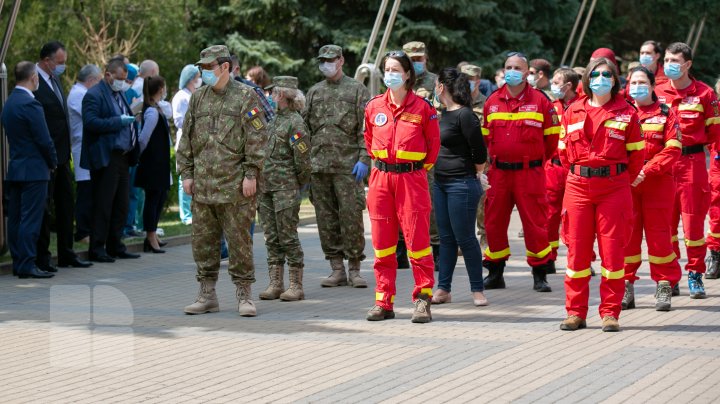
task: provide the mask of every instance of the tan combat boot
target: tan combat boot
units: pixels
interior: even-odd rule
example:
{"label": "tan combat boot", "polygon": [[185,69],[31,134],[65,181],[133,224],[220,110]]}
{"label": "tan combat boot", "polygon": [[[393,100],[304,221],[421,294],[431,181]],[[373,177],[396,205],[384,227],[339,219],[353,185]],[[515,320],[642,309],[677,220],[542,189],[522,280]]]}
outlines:
{"label": "tan combat boot", "polygon": [[615,317],[611,316],[605,316],[602,320],[602,331],[605,332],[617,332],[620,330],[620,326],[618,321]]}
{"label": "tan combat boot", "polygon": [[282,301],[296,301],[304,299],[304,294],[302,282],[303,272],[303,267],[289,267],[289,278],[290,284],[288,289],[279,296]]}
{"label": "tan combat boot", "polygon": [[269,268],[269,272],[270,282],[266,290],[260,293],[259,296],[261,300],[274,300],[279,298],[284,291],[284,286],[283,275],[284,269],[283,265],[271,265]]}
{"label": "tan combat boot", "polygon": [[573,331],[586,328],[586,320],[579,317],[575,315],[569,315],[560,325],[560,329],[566,331]]}
{"label": "tan combat boot", "polygon": [[238,311],[240,316],[247,317],[253,317],[257,314],[255,305],[252,300],[251,293],[251,287],[249,283],[246,284],[238,283],[236,285],[236,295],[238,302]]}
{"label": "tan combat boot", "polygon": [[330,261],[332,272],[330,276],[324,279],[321,283],[321,287],[329,287],[346,286],[348,283],[344,265],[342,258],[336,258],[331,258]]}
{"label": "tan combat boot", "polygon": [[192,304],[185,307],[183,311],[187,314],[204,314],[210,312],[219,312],[219,305],[215,290],[216,280],[204,280],[200,282],[200,289],[196,301]]}
{"label": "tan combat boot", "polygon": [[424,293],[420,293],[416,298],[414,305],[414,309],[411,320],[412,323],[428,323],[432,320],[431,309],[431,297]]}
{"label": "tan combat boot", "polygon": [[360,276],[360,260],[353,259],[348,262],[349,281],[349,285],[355,288],[367,288],[367,283],[365,279]]}

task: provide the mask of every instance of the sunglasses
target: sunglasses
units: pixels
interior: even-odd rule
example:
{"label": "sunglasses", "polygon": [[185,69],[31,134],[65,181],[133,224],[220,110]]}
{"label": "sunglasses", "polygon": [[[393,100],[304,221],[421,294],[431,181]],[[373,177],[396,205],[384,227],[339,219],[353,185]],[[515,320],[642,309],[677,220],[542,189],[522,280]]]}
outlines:
{"label": "sunglasses", "polygon": [[405,57],[407,56],[405,52],[401,50],[393,50],[395,51],[391,51],[387,52],[385,56],[388,57]]}
{"label": "sunglasses", "polygon": [[591,78],[596,78],[600,76],[601,75],[606,78],[610,78],[612,77],[612,73],[609,71],[604,71],[600,72],[598,71],[594,71],[589,74],[590,79]]}

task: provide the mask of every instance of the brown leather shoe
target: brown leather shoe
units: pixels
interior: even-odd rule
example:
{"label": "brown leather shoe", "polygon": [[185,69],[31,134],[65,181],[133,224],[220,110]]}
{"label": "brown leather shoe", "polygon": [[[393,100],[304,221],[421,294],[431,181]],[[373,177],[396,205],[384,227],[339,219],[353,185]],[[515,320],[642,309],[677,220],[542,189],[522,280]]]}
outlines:
{"label": "brown leather shoe", "polygon": [[388,319],[392,319],[395,318],[395,314],[393,310],[387,310],[375,304],[368,312],[366,316],[366,321],[380,321]]}
{"label": "brown leather shoe", "polygon": [[560,328],[562,330],[569,331],[573,331],[586,328],[586,320],[574,315],[570,315],[561,323]]}
{"label": "brown leather shoe", "polygon": [[602,331],[605,332],[618,332],[620,329],[619,323],[617,319],[615,317],[611,316],[605,316],[602,320]]}

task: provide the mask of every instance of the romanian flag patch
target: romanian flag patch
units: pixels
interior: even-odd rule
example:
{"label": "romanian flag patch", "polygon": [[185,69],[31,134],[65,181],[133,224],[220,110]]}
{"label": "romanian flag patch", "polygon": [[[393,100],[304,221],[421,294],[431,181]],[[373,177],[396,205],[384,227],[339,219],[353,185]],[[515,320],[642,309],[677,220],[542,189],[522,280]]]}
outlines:
{"label": "romanian flag patch", "polygon": [[247,116],[250,118],[254,117],[259,114],[259,112],[258,108],[255,108],[253,109],[247,113]]}
{"label": "romanian flag patch", "polygon": [[299,132],[298,132],[295,134],[290,138],[291,144],[295,144],[298,141],[303,137],[301,133]]}

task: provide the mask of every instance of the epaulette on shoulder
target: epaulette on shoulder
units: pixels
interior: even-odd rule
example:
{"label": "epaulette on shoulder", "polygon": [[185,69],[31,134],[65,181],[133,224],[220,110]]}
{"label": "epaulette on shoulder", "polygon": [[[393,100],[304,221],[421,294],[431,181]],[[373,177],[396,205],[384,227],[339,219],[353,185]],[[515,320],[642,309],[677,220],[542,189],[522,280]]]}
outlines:
{"label": "epaulette on shoulder", "polygon": [[670,115],[669,114],[669,108],[666,104],[662,103],[661,102],[660,107],[661,113],[666,116]]}
{"label": "epaulette on shoulder", "polygon": [[379,94],[373,97],[366,102],[365,107],[367,107],[370,103],[371,102],[376,99],[382,96],[384,94],[380,93],[382,94]]}

